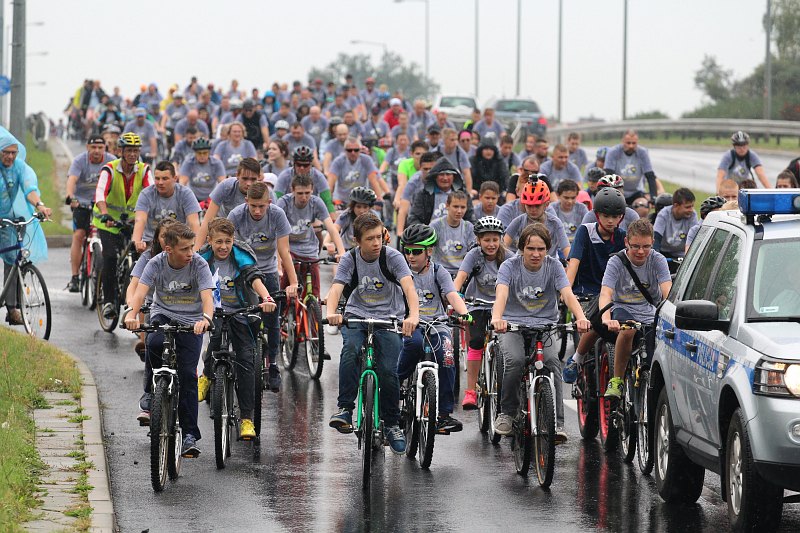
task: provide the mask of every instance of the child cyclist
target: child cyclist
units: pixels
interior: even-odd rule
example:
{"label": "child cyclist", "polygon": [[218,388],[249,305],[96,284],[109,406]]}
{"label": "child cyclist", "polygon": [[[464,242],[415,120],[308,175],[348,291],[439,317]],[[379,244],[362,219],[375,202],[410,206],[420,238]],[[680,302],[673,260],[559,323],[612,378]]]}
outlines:
{"label": "child cyclist", "polygon": [[498,204],[500,193],[499,185],[493,181],[486,181],[481,184],[478,197],[479,203],[475,205],[473,213],[474,220],[477,220],[486,216],[497,216],[499,212],[499,208]]}
{"label": "child cyclist", "polygon": [[524,207],[526,213],[520,215],[513,219],[506,229],[506,234],[504,238],[504,243],[507,248],[516,251],[516,243],[524,228],[534,223],[541,223],[546,227],[551,238],[551,246],[547,253],[554,258],[558,258],[560,252],[565,259],[569,255],[570,245],[563,223],[551,212],[546,210],[550,200],[550,189],[542,179],[535,182],[527,182],[521,191],[520,202]]}
{"label": "child cyclist", "polygon": [[[208,244],[197,253],[207,262],[215,280],[214,298],[216,307],[228,312],[253,304],[253,296],[259,296],[261,310],[266,313],[274,311],[276,306],[265,286],[256,262],[255,254],[249,246],[234,241],[235,228],[228,219],[216,218],[208,224]],[[251,440],[256,437],[253,419],[255,382],[256,336],[246,316],[235,315],[230,320],[229,324],[237,368],[237,394],[239,401],[241,420],[240,439]],[[198,381],[198,401],[204,401],[211,384],[212,365],[208,360],[209,355],[215,350],[228,348],[221,346],[222,319],[215,319],[215,329],[203,358],[204,370]]]}
{"label": "child cyclist", "polygon": [[[505,261],[507,252],[502,243],[502,236],[505,230],[503,223],[492,215],[478,219],[473,229],[478,245],[467,252],[455,280],[455,287],[469,298],[477,298],[489,301],[494,301],[499,266]],[[491,305],[475,303],[468,306],[473,319],[469,327],[469,345],[467,353],[467,384],[462,405],[463,410],[477,410],[477,397],[475,389],[483,353],[486,327],[491,317]]]}
{"label": "child cyclist", "polygon": [[[654,250],[654,230],[648,219],[640,219],[628,226],[625,241],[627,249],[625,253],[612,256],[608,263],[603,279],[599,300],[600,310],[613,303],[610,309],[605,311],[602,317],[603,323],[612,332],[619,332],[615,346],[614,371],[605,393],[606,398],[620,398],[622,393],[622,379],[631,354],[635,337],[643,332],[632,329],[620,331],[620,324],[631,319],[650,326],[645,331],[648,336],[647,343],[647,354],[653,353],[654,333],[652,329],[658,302],[668,297],[672,284],[667,260],[662,254]],[[635,273],[639,283],[631,274],[629,268]],[[646,295],[639,287],[645,289]]]}
{"label": "child cyclist", "polygon": [[[506,261],[499,267],[495,303],[492,309],[492,325],[499,334],[499,345],[503,364],[500,411],[495,423],[495,431],[501,435],[509,435],[518,409],[518,388],[524,368],[526,345],[531,343],[524,332],[507,332],[508,322],[530,327],[550,325],[558,322],[558,302],[560,296],[576,318],[578,331],[583,333],[591,327],[573,293],[561,263],[547,253],[551,246],[550,234],[542,223],[534,223],[524,228],[518,240],[519,253]],[[556,393],[556,444],[567,441],[567,435],[564,429],[564,409],[560,362],[552,343],[545,343],[545,365],[552,371]]]}
{"label": "child cyclist", "polygon": [[[354,220],[353,229],[357,247],[342,258],[326,299],[327,319],[332,326],[342,325],[342,315],[338,313],[337,306],[345,287],[352,288],[345,307],[345,317],[358,319],[373,318],[386,320],[403,315],[405,311],[404,298],[408,308],[408,314],[402,323],[403,336],[410,337],[419,323],[419,304],[411,272],[401,253],[384,245],[384,228],[380,218],[371,213],[364,213]],[[385,424],[385,435],[394,454],[404,454],[406,446],[405,436],[399,426],[399,382],[397,376],[397,361],[402,348],[401,338],[395,332],[378,329],[374,335],[377,357],[377,371],[380,382],[380,414]],[[339,380],[338,411],[331,417],[329,425],[342,433],[353,432],[352,414],[358,392],[359,366],[358,355],[366,339],[366,325],[342,328],[343,344],[339,367]]]}
{"label": "child cyclist", "polygon": [[[377,195],[370,189],[359,186],[350,191],[350,202],[347,208],[338,217],[335,222],[335,228],[341,239],[343,244],[344,250],[348,251],[356,246],[353,234],[353,222],[360,215],[371,211],[377,200]],[[334,255],[336,249],[335,244],[332,238],[332,232],[328,232],[325,238],[325,244],[329,254]],[[377,212],[373,211],[377,216]]]}
{"label": "child cyclist", "polygon": [[[449,273],[431,260],[433,249],[437,242],[437,233],[432,227],[422,224],[412,224],[404,230],[401,239],[404,256],[410,267],[419,301],[420,319],[429,321],[446,317],[444,301],[448,302],[459,315],[470,319],[466,305],[457,292]],[[444,434],[461,431],[463,427],[462,423],[451,416],[454,408],[454,387],[456,370],[453,355],[453,341],[450,327],[443,323],[428,330],[429,339],[438,366],[439,384],[437,433]],[[400,382],[408,378],[413,372],[416,365],[424,356],[424,344],[422,327],[415,330],[411,337],[404,338],[402,351],[398,363],[398,378]],[[465,196],[465,192],[458,191]]]}
{"label": "child cyclist", "polygon": [[554,214],[562,221],[570,244],[573,243],[577,230],[588,211],[585,205],[581,203],[577,203],[577,197],[580,191],[578,184],[572,180],[568,179],[563,179],[558,183],[556,191],[559,200],[550,206]]}
{"label": "child cyclist", "polygon": [[466,253],[475,242],[472,223],[463,219],[470,199],[465,191],[457,190],[449,193],[446,200],[446,215],[433,221],[430,225],[439,237],[433,252],[433,260],[445,268],[453,280]]}
{"label": "child cyclist", "polygon": [[[185,435],[180,454],[191,459],[201,454],[196,442],[201,436],[197,423],[198,412],[196,371],[203,340],[202,336],[212,323],[213,306],[212,291],[214,286],[207,262],[193,251],[195,233],[183,223],[175,223],[167,229],[164,236],[165,250],[147,263],[133,297],[130,310],[126,316],[125,324],[128,329],[139,328],[139,313],[150,288],[154,288],[154,296],[150,314],[150,324],[164,324],[174,320],[183,325],[193,325],[194,333],[179,333],[176,338],[180,392],[179,419]],[[147,334],[147,346],[149,368],[161,367],[164,337],[161,332]],[[145,380],[145,395],[139,403],[148,410],[152,402],[152,380]]]}

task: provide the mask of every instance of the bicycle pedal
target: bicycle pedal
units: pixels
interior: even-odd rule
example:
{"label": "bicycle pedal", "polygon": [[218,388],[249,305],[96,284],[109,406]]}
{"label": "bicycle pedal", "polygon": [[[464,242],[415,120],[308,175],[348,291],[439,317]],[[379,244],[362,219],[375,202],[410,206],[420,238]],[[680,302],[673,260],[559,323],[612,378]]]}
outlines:
{"label": "bicycle pedal", "polygon": [[437,429],[436,432],[437,435],[450,435],[451,433],[452,432],[446,429]]}

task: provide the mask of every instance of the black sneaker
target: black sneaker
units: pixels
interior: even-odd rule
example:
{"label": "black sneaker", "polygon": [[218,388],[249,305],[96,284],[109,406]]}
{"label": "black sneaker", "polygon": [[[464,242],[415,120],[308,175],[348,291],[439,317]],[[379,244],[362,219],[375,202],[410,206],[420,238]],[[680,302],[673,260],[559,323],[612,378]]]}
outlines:
{"label": "black sneaker", "polygon": [[73,275],[75,276],[72,276],[70,281],[68,285],[68,291],[71,293],[76,293],[80,292],[79,280],[77,275]]}
{"label": "black sneaker", "polygon": [[440,415],[437,421],[437,433],[446,435],[455,432],[459,432],[463,430],[463,424],[459,421],[450,415],[446,415],[442,416]]}
{"label": "black sneaker", "polygon": [[187,435],[184,439],[181,452],[181,456],[185,458],[197,458],[200,454],[200,450],[193,435]]}
{"label": "black sneaker", "polygon": [[281,377],[280,372],[276,364],[270,364],[269,369],[269,374],[268,381],[269,387],[271,391],[276,393],[280,391],[281,381]]}

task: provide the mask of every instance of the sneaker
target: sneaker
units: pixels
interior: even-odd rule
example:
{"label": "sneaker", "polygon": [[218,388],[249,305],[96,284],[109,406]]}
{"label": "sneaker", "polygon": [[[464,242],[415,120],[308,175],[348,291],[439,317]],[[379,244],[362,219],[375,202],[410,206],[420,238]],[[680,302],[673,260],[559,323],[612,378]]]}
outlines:
{"label": "sneaker", "polygon": [[280,372],[276,364],[270,364],[269,369],[268,385],[271,391],[276,393],[280,391],[281,381],[281,377]]}
{"label": "sneaker", "polygon": [[329,335],[334,336],[339,334],[339,329],[337,326],[327,325],[327,323],[324,327],[325,334]]}
{"label": "sneaker", "polygon": [[181,453],[182,458],[195,458],[199,456],[201,452],[199,448],[193,435],[188,435],[184,438]]}
{"label": "sneaker", "polygon": [[153,397],[152,393],[145,392],[141,397],[139,402],[139,406],[141,410],[150,412],[152,405]]}
{"label": "sneaker", "polygon": [[449,434],[453,432],[457,432],[462,431],[463,427],[462,423],[450,415],[440,415],[437,421],[437,434]]}
{"label": "sneaker", "polygon": [[146,427],[150,425],[150,410],[141,410],[137,418],[138,422],[141,427]]}
{"label": "sneaker", "polygon": [[202,402],[206,400],[207,395],[211,385],[210,379],[203,373],[198,380],[198,402]]}
{"label": "sneaker", "polygon": [[116,310],[114,304],[110,303],[104,303],[102,309],[104,318],[109,321],[114,319],[116,315]]}
{"label": "sneaker", "polygon": [[385,428],[384,433],[392,452],[398,455],[404,454],[406,449],[406,444],[405,435],[398,425],[394,425]]}
{"label": "sneaker", "polygon": [[73,275],[75,276],[72,276],[68,285],[68,291],[71,293],[76,293],[80,292],[79,280],[77,275]]}
{"label": "sneaker", "polygon": [[497,417],[494,424],[495,428],[495,433],[505,436],[512,434],[513,424],[513,418],[506,414],[501,413]]}
{"label": "sneaker", "polygon": [[329,352],[326,349],[323,353],[323,360],[331,360],[331,356]]}
{"label": "sneaker", "polygon": [[568,436],[563,426],[557,426],[555,433],[555,444],[558,445],[566,443],[568,439]]}
{"label": "sneaker", "polygon": [[621,378],[613,377],[609,382],[606,390],[604,396],[606,398],[613,398],[617,399],[621,398],[622,394],[622,387],[623,383]]}
{"label": "sneaker", "polygon": [[242,419],[241,423],[240,434],[240,439],[249,441],[255,438],[256,436],[255,428],[252,419]]}
{"label": "sneaker", "polygon": [[140,340],[136,343],[135,347],[135,351],[143,363],[145,361],[146,351],[146,346],[145,342]]}
{"label": "sneaker", "polygon": [[562,377],[564,382],[570,384],[574,383],[577,379],[578,366],[572,355],[567,361],[562,372]]}
{"label": "sneaker", "polygon": [[11,325],[23,325],[24,323],[20,309],[13,308],[8,310],[6,318],[6,322]]}
{"label": "sneaker", "polygon": [[462,409],[466,411],[469,410],[475,410],[478,408],[477,403],[477,394],[475,390],[466,390],[464,396],[462,404]]}
{"label": "sneaker", "polygon": [[329,421],[329,426],[344,434],[352,433],[353,429],[352,424],[352,411],[345,408],[340,408],[339,411],[332,416]]}

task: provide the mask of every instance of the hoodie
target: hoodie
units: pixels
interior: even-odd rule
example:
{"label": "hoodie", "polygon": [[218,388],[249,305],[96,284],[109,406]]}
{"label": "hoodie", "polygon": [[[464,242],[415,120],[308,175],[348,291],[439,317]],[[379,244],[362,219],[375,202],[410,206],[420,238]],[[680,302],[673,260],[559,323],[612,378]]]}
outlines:
{"label": "hoodie", "polygon": [[[236,275],[234,279],[234,283],[241,307],[245,307],[257,303],[258,299],[252,288],[252,284],[256,278],[263,279],[263,276],[258,268],[254,251],[247,243],[236,240],[231,251],[230,257],[235,267]],[[205,244],[198,252],[201,257],[206,260],[212,273],[215,271],[213,250],[209,244]]]}
{"label": "hoodie", "polygon": [[[430,224],[433,213],[435,209],[435,195],[439,191],[436,185],[436,177],[443,172],[451,172],[455,174],[453,178],[452,190],[459,190],[467,192],[461,175],[458,171],[446,158],[442,157],[436,163],[428,174],[423,188],[419,191],[414,199],[408,218],[407,225],[415,223]],[[468,198],[467,205],[467,211],[464,217],[465,220],[473,221],[473,213],[472,202]]]}
{"label": "hoodie", "polygon": [[[484,141],[479,146],[474,156],[469,159],[472,166],[472,186],[478,192],[482,183],[486,181],[493,181],[497,183],[501,191],[500,198],[504,197],[509,176],[509,168],[500,155],[498,149],[493,143]],[[484,149],[490,149],[492,152],[492,158],[486,159],[481,155]]]}

